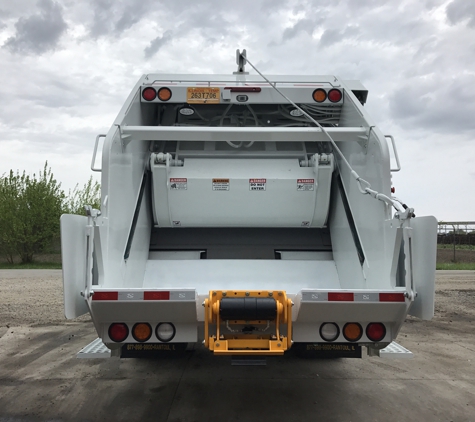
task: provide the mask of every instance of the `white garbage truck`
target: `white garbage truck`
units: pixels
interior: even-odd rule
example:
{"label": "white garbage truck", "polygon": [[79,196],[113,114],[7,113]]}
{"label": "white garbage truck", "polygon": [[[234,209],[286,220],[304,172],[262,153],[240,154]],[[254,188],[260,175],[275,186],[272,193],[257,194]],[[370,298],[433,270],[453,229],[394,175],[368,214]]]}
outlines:
{"label": "white garbage truck", "polygon": [[[238,71],[228,75],[178,74],[146,74],[139,79],[107,134],[97,136],[91,169],[101,172],[101,210],[87,207],[87,216],[62,215],[61,227],[65,315],[71,319],[89,312],[99,338],[79,352],[78,357],[124,356],[179,350],[185,347],[205,347],[215,355],[246,356],[280,355],[295,350],[326,357],[361,357],[362,346],[373,356],[410,356],[411,352],[394,342],[408,314],[427,320],[433,317],[437,221],[433,216],[415,217],[414,210],[393,196],[391,173],[401,169],[393,137],[382,133],[365,109],[368,92],[360,82],[328,75],[264,76],[242,51],[237,53]],[[99,143],[103,144],[100,165],[95,162]]]}

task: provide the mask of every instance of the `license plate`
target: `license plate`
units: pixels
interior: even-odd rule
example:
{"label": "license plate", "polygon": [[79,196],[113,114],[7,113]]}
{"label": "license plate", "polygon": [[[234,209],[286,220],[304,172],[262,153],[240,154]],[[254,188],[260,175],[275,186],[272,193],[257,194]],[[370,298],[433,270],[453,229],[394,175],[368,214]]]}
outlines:
{"label": "license plate", "polygon": [[220,88],[214,87],[187,87],[187,103],[191,104],[195,104],[199,103],[204,104],[215,104],[220,102]]}

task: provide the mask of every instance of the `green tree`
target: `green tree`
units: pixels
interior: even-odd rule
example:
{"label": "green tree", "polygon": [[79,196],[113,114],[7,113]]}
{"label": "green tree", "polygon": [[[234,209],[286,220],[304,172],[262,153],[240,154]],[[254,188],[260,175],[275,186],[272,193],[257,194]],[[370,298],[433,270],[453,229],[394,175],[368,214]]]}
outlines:
{"label": "green tree", "polygon": [[51,248],[53,241],[59,237],[59,219],[62,213],[65,199],[64,193],[61,189],[61,184],[57,182],[46,161],[43,172],[40,171],[38,177],[34,173],[31,177],[24,172],[20,175],[18,171],[15,175],[12,170],[7,176],[2,176],[0,180],[0,250],[9,262],[13,263],[14,257],[18,255],[23,263],[32,262],[35,254],[46,252]]}
{"label": "green tree", "polygon": [[64,209],[65,213],[73,214],[86,215],[84,207],[85,205],[89,205],[96,209],[100,209],[101,201],[101,188],[98,182],[93,180],[92,175],[81,190],[77,184],[71,193],[71,190],[66,201]]}

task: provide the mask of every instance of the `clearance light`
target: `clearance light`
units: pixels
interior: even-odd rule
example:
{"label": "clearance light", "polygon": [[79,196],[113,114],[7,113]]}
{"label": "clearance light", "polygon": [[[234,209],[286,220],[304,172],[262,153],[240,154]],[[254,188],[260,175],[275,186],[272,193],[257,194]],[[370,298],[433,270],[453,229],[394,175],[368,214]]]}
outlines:
{"label": "clearance light", "polygon": [[353,342],[357,341],[362,337],[363,331],[361,325],[358,323],[346,323],[343,329],[343,334],[346,340]]}
{"label": "clearance light", "polygon": [[226,90],[230,90],[230,92],[238,92],[253,93],[257,93],[261,92],[261,88],[259,87],[227,87],[223,88]]}
{"label": "clearance light", "polygon": [[328,301],[354,301],[354,293],[343,293],[333,292],[329,292],[328,295]]}
{"label": "clearance light", "polygon": [[115,342],[122,342],[127,338],[129,334],[129,330],[127,325],[124,323],[114,323],[110,325],[108,332],[110,339]]}
{"label": "clearance light", "polygon": [[333,89],[329,91],[328,95],[328,99],[332,102],[339,102],[342,98],[342,94],[340,90],[336,89]]}
{"label": "clearance light", "polygon": [[312,95],[314,100],[317,102],[322,102],[326,100],[327,96],[326,91],[320,88],[314,91]]}
{"label": "clearance light", "polygon": [[168,342],[174,338],[176,331],[174,325],[170,323],[160,323],[156,328],[156,335],[159,340],[163,342]]}
{"label": "clearance light", "polygon": [[386,334],[386,330],[385,326],[381,323],[370,323],[366,328],[366,334],[368,338],[372,341],[376,342],[380,341],[384,338]]}
{"label": "clearance light", "polygon": [[163,101],[168,101],[172,97],[172,93],[170,89],[165,87],[161,88],[160,88],[157,95],[160,100]]}
{"label": "clearance light", "polygon": [[335,341],[338,337],[340,332],[339,329],[338,325],[334,323],[325,323],[321,325],[320,330],[320,336],[326,341]]}
{"label": "clearance light", "polygon": [[149,88],[145,88],[142,92],[142,97],[147,101],[152,101],[156,98],[157,94],[154,88],[148,87]]}
{"label": "clearance light", "polygon": [[149,323],[138,323],[133,326],[132,333],[134,339],[139,342],[144,342],[150,339],[150,338],[152,334],[152,329]]}

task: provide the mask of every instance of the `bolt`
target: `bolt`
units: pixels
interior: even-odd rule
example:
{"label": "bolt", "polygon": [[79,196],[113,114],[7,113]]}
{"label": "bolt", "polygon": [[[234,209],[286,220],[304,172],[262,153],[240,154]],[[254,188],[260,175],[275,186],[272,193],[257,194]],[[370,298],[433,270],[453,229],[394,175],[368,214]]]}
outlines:
{"label": "bolt", "polygon": [[216,296],[217,293],[215,292],[214,291],[212,295],[215,296]]}
{"label": "bolt", "polygon": [[245,296],[250,296],[250,293],[249,292],[245,292]]}
{"label": "bolt", "polygon": [[281,347],[281,343],[279,343],[278,342],[277,347]]}
{"label": "bolt", "polygon": [[281,296],[284,294],[282,292],[278,292],[278,295]]}
{"label": "bolt", "polygon": [[222,296],[224,297],[227,296],[227,292],[222,292]]}
{"label": "bolt", "polygon": [[270,297],[274,296],[273,295],[273,292],[269,292],[268,295]]}
{"label": "bolt", "polygon": [[218,347],[220,346],[220,343],[215,343],[215,346]]}

